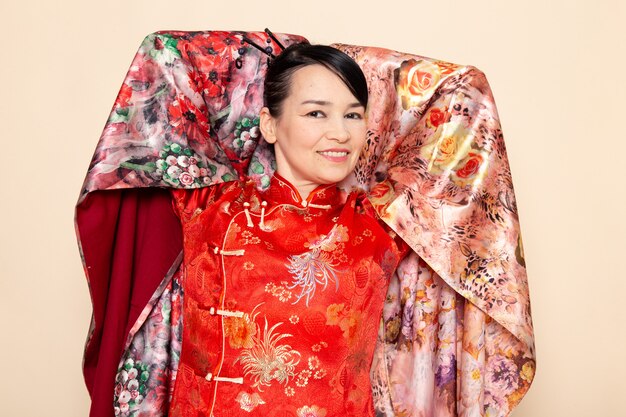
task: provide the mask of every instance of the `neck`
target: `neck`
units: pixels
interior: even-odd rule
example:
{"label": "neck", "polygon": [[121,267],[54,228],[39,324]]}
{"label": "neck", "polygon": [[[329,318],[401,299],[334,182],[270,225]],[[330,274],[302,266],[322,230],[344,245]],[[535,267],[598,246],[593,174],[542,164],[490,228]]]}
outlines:
{"label": "neck", "polygon": [[317,184],[307,184],[301,185],[297,184],[293,184],[296,189],[297,189],[300,196],[303,200],[307,200],[307,199],[310,194],[317,186]]}
{"label": "neck", "polygon": [[289,175],[282,174],[278,168],[274,174],[277,175],[283,180],[287,182],[293,186],[297,191],[299,195],[302,200],[306,200],[312,191],[317,188],[318,184],[311,182],[299,182],[291,179]]}

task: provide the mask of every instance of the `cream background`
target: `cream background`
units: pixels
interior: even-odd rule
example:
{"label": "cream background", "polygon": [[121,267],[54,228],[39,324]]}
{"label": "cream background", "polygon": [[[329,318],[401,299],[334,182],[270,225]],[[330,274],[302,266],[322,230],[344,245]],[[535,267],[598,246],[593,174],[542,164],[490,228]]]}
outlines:
{"label": "cream background", "polygon": [[622,124],[626,92],[624,73],[626,58],[625,1],[531,0],[512,2],[482,0],[428,2],[413,0],[363,2],[323,1],[119,1],[95,2],[66,0],[2,2],[0,8],[2,43],[0,71],[1,170],[2,174],[0,313],[2,324],[0,395],[2,416],[88,416],[88,396],[81,377],[81,356],[90,316],[90,301],[74,234],[73,209],[94,148],[133,56],[145,35],[157,30],[263,30],[296,33],[320,43],[338,42],[378,46],[476,66],[488,75],[502,121],[517,196],[527,259],[538,354],[538,373],[531,390],[513,416],[626,416],[623,399],[626,343],[624,297],[626,275],[623,268],[626,229],[624,171],[625,138]]}

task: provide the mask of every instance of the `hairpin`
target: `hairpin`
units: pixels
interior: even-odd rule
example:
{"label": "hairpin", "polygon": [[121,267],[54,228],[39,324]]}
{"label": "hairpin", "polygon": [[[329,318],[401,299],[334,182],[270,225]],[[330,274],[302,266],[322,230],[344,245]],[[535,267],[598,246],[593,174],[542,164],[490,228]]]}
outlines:
{"label": "hairpin", "polygon": [[247,43],[254,47],[271,58],[273,59],[277,57],[272,53],[271,47],[265,48],[262,47],[255,43],[244,35],[242,35],[242,41]]}
{"label": "hairpin", "polygon": [[[263,53],[267,55],[272,59],[276,59],[276,55],[273,54],[273,50],[271,46],[263,47],[257,44],[249,38],[242,34],[242,41],[247,43],[254,47]],[[268,28],[265,28],[265,32],[283,51],[285,48]],[[266,39],[268,44],[271,42],[270,39]]]}
{"label": "hairpin", "polygon": [[273,41],[279,46],[280,46],[281,50],[284,50],[285,48],[282,43],[281,44],[271,31],[267,28],[264,29],[264,30]]}

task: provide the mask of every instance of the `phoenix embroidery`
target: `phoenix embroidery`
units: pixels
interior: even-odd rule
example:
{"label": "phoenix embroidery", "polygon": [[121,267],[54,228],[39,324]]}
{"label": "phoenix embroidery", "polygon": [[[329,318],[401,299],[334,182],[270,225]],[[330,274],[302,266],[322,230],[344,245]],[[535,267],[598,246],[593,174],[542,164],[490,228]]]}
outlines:
{"label": "phoenix embroidery", "polygon": [[288,271],[293,275],[293,283],[288,287],[289,289],[300,288],[301,292],[296,298],[293,304],[295,304],[305,297],[305,303],[308,308],[309,302],[314,295],[318,285],[321,285],[323,290],[328,286],[329,282],[334,282],[337,291],[339,288],[339,282],[337,278],[337,264],[333,251],[339,250],[339,244],[348,240],[347,228],[342,225],[335,225],[331,230],[328,235],[322,235],[320,239],[310,244],[309,245],[309,251],[298,255],[293,255],[289,257]]}

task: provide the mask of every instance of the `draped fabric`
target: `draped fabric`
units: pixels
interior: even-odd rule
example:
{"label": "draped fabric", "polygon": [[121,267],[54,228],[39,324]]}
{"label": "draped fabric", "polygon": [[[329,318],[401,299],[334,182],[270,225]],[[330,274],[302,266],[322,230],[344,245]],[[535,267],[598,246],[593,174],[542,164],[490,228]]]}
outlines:
{"label": "draped fabric", "polygon": [[[509,163],[493,96],[483,73],[476,68],[379,48],[334,44],[355,59],[366,75],[370,92],[367,143],[353,174],[339,185],[346,191],[356,185],[364,188],[379,217],[413,249],[398,267],[387,294],[370,374],[375,409],[380,416],[507,416],[524,396],[533,380],[535,368],[534,340],[522,238]],[[262,106],[263,81],[268,57],[240,40],[243,32],[206,31],[202,32],[161,31],[148,35],[141,44],[121,87],[93,157],[76,208],[76,231],[94,310],[84,355],[84,375],[92,400],[91,416],[131,415],[164,416],[177,367],[182,325],[180,318],[182,234],[167,189],[194,189],[248,176],[262,189],[268,187],[274,168],[273,154],[260,136],[257,115]],[[260,32],[245,32],[246,36],[277,51],[279,47]],[[298,35],[276,34],[285,46],[305,39]]]}

